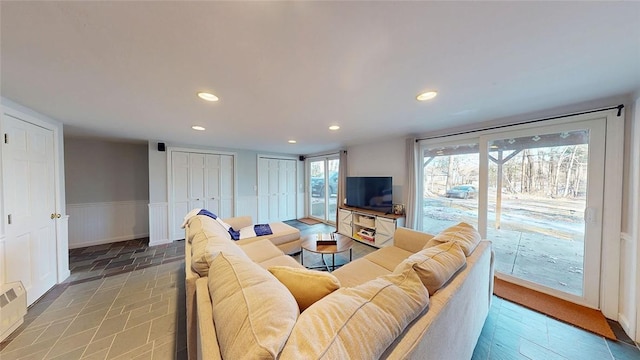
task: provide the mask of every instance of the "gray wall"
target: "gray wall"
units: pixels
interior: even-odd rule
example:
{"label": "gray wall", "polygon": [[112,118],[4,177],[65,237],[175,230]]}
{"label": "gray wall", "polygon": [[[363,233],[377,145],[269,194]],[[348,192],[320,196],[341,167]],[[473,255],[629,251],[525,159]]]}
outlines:
{"label": "gray wall", "polygon": [[67,204],[76,204],[144,200],[149,200],[149,174],[147,145],[82,138],[65,137],[65,166],[66,200]]}

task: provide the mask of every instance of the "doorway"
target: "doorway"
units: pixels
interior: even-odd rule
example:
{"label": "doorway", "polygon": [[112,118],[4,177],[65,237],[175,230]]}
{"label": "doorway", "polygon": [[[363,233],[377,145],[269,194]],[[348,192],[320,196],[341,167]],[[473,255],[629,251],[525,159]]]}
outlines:
{"label": "doorway", "polygon": [[320,158],[313,158],[308,161],[308,181],[309,187],[308,192],[309,216],[314,219],[332,224],[336,223],[338,201],[337,201],[339,177],[339,165],[340,161],[338,155]]}
{"label": "doorway", "polygon": [[[605,169],[605,156],[609,156],[605,149],[609,126],[615,129],[612,113],[608,116],[586,116],[538,125],[515,126],[492,131],[486,131],[425,140],[421,144],[420,184],[417,226],[425,232],[435,234],[463,220],[475,226],[483,237],[492,241],[496,257],[496,277],[576,303],[594,308],[602,308],[601,293],[601,277],[611,276],[615,272],[602,270],[602,248],[607,246],[602,240],[611,225],[611,219],[603,218],[605,204],[610,207],[615,200],[605,203],[605,191],[611,192],[611,184],[605,189],[605,177],[614,173]],[[609,161],[609,169],[613,170],[614,161]]]}
{"label": "doorway", "polygon": [[493,240],[496,257],[496,270],[498,277],[530,287],[541,288],[547,293],[595,308],[599,306],[599,297],[604,171],[605,119],[501,133],[480,138],[486,143],[488,151],[487,218],[487,237]]}

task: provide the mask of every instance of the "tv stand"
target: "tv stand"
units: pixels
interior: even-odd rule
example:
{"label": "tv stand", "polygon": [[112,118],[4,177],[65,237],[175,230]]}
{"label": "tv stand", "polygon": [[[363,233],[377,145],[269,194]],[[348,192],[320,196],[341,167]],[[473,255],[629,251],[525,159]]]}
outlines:
{"label": "tv stand", "polygon": [[338,233],[351,237],[355,240],[378,248],[393,245],[393,238],[395,230],[398,226],[404,226],[405,220],[403,216],[359,208],[341,206],[338,212],[339,222],[338,229]]}

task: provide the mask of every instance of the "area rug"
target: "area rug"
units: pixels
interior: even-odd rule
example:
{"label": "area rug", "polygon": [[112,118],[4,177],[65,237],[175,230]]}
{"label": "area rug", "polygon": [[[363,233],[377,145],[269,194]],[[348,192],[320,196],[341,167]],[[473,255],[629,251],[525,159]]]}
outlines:
{"label": "area rug", "polygon": [[606,319],[600,311],[585,307],[533,290],[499,279],[495,277],[494,288],[494,294],[499,297],[521,305],[530,309],[538,311],[551,317],[594,333],[613,340],[617,339]]}
{"label": "area rug", "polygon": [[321,222],[317,220],[310,218],[302,218],[297,220],[305,224],[309,225],[313,225],[320,224]]}

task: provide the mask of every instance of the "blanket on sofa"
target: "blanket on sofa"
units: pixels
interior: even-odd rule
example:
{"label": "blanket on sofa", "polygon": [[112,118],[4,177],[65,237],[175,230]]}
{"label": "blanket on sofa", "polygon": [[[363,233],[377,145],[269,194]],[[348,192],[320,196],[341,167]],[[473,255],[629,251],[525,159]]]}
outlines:
{"label": "blanket on sofa", "polygon": [[199,208],[201,209],[196,208],[189,212],[184,218],[182,228],[185,228],[191,218],[198,215],[202,215],[207,216],[215,220],[227,230],[233,240],[240,240],[248,238],[270,235],[274,234],[269,224],[258,224],[249,226],[236,230],[215,214],[205,209]]}

